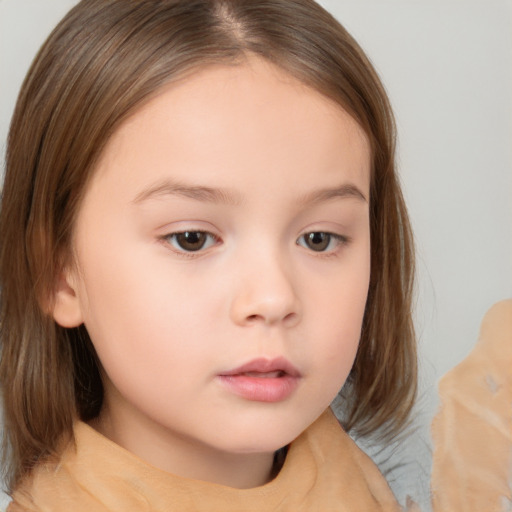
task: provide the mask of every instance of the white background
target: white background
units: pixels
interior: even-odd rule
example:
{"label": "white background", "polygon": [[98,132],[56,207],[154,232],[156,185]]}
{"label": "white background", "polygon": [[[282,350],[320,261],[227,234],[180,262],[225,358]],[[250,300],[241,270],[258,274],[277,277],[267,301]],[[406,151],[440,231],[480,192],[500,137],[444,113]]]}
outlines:
{"label": "white background", "polygon": [[[370,56],[385,83],[395,110],[399,133],[399,162],[402,179],[416,237],[418,253],[418,285],[416,321],[420,344],[420,396],[416,422],[417,430],[403,446],[399,458],[405,465],[394,472],[395,488],[401,499],[408,493],[425,506],[429,466],[429,423],[437,405],[436,385],[439,377],[465,357],[477,340],[480,321],[486,311],[494,302],[512,295],[512,0],[320,0],[321,4],[333,13],[355,37]],[[0,149],[3,161],[9,121],[21,82],[36,51],[53,26],[76,1],[72,0],[0,0]]]}

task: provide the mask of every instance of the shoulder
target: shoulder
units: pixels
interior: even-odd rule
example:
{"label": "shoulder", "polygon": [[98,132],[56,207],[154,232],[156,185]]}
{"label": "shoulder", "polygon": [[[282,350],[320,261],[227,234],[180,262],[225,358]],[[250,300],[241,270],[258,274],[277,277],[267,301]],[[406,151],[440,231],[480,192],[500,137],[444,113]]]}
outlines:
{"label": "shoulder", "polygon": [[333,510],[332,503],[343,503],[347,510],[368,510],[386,512],[398,512],[399,506],[387,482],[374,463],[356,444],[342,428],[332,411],[328,409],[322,416],[291,444],[282,472],[293,476],[295,488],[297,481],[312,491],[307,495],[317,501],[329,504],[324,510]]}
{"label": "shoulder", "polygon": [[[94,473],[97,469],[93,461],[97,448],[95,444],[95,435],[91,428],[79,421],[75,426],[74,431],[75,439],[66,444],[62,449],[59,456],[54,459],[38,464],[21,482],[12,494],[12,501],[5,512],[45,512],[50,510],[54,512],[89,512],[93,510],[97,512],[108,511],[87,488],[87,476]],[[84,457],[83,453],[92,455],[88,457]]]}
{"label": "shoulder", "polygon": [[[24,505],[23,505],[16,501],[11,501],[5,510],[5,512],[35,512],[38,510],[32,507],[28,508]],[[0,512],[4,512],[4,509],[0,509]]]}

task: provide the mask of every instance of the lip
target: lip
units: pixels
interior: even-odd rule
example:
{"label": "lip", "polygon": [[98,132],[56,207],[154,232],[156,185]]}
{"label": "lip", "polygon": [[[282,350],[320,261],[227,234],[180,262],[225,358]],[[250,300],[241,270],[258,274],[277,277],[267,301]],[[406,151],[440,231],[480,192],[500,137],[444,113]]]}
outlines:
{"label": "lip", "polygon": [[263,358],[255,359],[236,368],[219,374],[218,378],[228,391],[249,401],[270,402],[279,402],[285,400],[294,392],[298,385],[301,377],[300,372],[289,361],[282,357],[271,359],[271,360]]}

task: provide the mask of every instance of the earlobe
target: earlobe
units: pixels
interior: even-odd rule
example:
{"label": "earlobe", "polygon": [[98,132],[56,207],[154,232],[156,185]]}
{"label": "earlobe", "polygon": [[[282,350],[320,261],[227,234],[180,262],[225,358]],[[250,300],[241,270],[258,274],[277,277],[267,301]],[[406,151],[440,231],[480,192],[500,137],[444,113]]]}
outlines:
{"label": "earlobe", "polygon": [[51,314],[56,322],[61,326],[67,328],[71,328],[76,327],[83,323],[82,309],[77,292],[74,276],[68,270],[64,270],[58,278],[56,283]]}

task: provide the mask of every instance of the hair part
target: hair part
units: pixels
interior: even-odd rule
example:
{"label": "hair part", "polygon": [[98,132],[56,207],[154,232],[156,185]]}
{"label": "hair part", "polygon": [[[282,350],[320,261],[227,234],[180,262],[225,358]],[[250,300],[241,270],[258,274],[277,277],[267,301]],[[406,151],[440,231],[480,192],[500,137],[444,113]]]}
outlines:
{"label": "hair part", "polygon": [[79,206],[105,144],[123,121],[158,93],[162,87],[208,64],[239,64],[248,55],[256,55],[282,68],[300,81],[337,102],[359,123],[370,141],[372,156],[370,211],[371,251],[371,277],[361,339],[355,363],[342,394],[346,403],[344,425],[362,435],[378,431],[393,436],[407,420],[416,392],[416,346],[411,314],[414,268],[412,235],[395,168],[395,126],[388,99],[375,70],[357,43],[330,14],[312,0],[85,0],[72,9],[57,26],[39,52],[22,86],[12,121],[6,154],[6,173],[0,216],[1,345],[0,380],[3,395],[5,428],[4,453],[9,487],[13,489],[38,461],[54,455],[62,438],[72,438],[73,421],[78,418],[86,421],[95,417],[101,408],[103,393],[98,360],[85,328],[64,329],[56,325],[49,313],[53,293],[71,244],[73,226]]}

